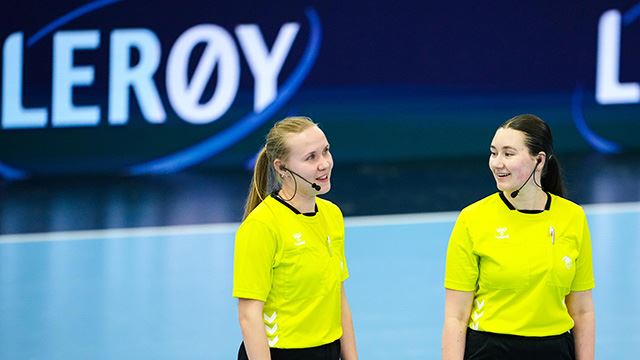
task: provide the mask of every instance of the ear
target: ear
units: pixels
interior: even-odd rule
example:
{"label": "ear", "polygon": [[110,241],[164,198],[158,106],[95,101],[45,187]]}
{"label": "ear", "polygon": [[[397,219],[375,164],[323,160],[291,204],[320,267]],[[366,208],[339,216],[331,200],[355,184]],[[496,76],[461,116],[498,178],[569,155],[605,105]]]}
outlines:
{"label": "ear", "polygon": [[537,164],[541,164],[542,162],[543,168],[546,161],[546,153],[541,151],[537,155]]}
{"label": "ear", "polygon": [[274,168],[277,174],[281,176],[279,177],[283,177],[284,176],[283,172],[284,172],[285,165],[283,163],[280,159],[275,159],[273,163]]}

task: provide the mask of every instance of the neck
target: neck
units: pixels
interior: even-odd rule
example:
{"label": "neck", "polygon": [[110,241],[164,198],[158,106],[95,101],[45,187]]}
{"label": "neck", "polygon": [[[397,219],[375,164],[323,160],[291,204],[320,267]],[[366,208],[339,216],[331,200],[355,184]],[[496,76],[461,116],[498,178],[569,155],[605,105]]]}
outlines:
{"label": "neck", "polygon": [[278,193],[281,198],[286,201],[300,212],[303,213],[310,213],[315,211],[315,195],[307,195],[300,191],[299,186],[293,198],[292,197],[294,190],[284,185]]}
{"label": "neck", "polygon": [[547,194],[540,188],[536,186],[534,187],[529,187],[529,186],[520,190],[516,198],[512,198],[508,195],[507,198],[514,207],[519,210],[544,210],[545,206],[547,202]]}

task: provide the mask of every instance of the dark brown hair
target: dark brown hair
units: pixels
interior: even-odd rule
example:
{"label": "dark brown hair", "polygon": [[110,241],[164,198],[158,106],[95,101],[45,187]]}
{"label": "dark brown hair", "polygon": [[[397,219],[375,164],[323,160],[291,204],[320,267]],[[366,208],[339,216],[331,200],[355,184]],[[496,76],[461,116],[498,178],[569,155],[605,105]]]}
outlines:
{"label": "dark brown hair", "polygon": [[553,140],[550,128],[546,122],[537,116],[530,114],[522,114],[513,117],[501,124],[499,128],[509,128],[523,132],[525,136],[525,143],[531,155],[535,156],[540,152],[544,152],[546,156],[545,166],[542,171],[541,184],[542,190],[564,197],[566,193],[566,190],[562,176],[562,171],[558,160],[553,150]]}

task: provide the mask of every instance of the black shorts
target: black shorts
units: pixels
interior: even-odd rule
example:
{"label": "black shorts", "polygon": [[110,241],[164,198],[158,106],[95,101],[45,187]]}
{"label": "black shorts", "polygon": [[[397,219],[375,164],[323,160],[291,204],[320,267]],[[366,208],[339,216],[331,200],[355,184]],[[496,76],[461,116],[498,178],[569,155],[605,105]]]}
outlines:
{"label": "black shorts", "polygon": [[[315,347],[296,349],[285,349],[271,348],[270,351],[272,360],[340,360],[340,341],[339,339],[331,343]],[[248,360],[248,356],[243,342],[241,343],[238,354],[238,360]]]}
{"label": "black shorts", "polygon": [[492,360],[507,359],[530,360],[540,359],[545,360],[575,360],[574,336],[569,332],[558,335],[542,337],[530,337],[475,331],[471,329],[467,329],[464,360]]}

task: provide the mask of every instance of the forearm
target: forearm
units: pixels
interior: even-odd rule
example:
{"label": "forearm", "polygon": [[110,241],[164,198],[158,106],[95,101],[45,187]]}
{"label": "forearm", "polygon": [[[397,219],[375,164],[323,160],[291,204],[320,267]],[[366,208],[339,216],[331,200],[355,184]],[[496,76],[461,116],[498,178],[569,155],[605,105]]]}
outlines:
{"label": "forearm", "polygon": [[341,320],[342,324],[343,334],[340,339],[341,351],[341,360],[357,360],[358,358],[357,350],[356,346],[355,333],[350,308],[343,290],[342,303],[342,311]]}
{"label": "forearm", "polygon": [[248,357],[251,360],[271,360],[267,338],[262,320],[261,318],[256,319],[249,317],[240,319],[240,324],[242,331],[244,342]]}
{"label": "forearm", "polygon": [[575,345],[576,357],[577,360],[593,360],[595,356],[595,317],[594,312],[586,312],[578,315],[574,315],[574,326],[573,331]]}
{"label": "forearm", "polygon": [[342,336],[340,339],[340,353],[342,360],[358,360],[358,352],[356,349],[356,337],[355,332],[353,329],[353,320],[351,317],[351,308],[347,299],[347,295],[344,289],[344,283],[343,283],[340,290],[341,294],[340,304],[341,312],[342,332]]}
{"label": "forearm", "polygon": [[442,341],[442,356],[443,360],[462,360],[464,356],[468,320],[471,312],[474,296],[474,292],[461,291],[446,289],[445,304],[445,310]]}
{"label": "forearm", "polygon": [[249,360],[271,360],[270,352],[264,324],[262,319],[263,315],[263,302],[257,300],[245,299],[239,299],[238,310],[239,321],[243,336],[245,347]]}
{"label": "forearm", "polygon": [[584,291],[572,292],[565,299],[568,311],[574,322],[574,327],[572,331],[574,337],[576,360],[593,360],[595,349],[595,314],[591,290]]}
{"label": "forearm", "polygon": [[459,319],[451,317],[452,318],[445,318],[443,329],[442,346],[442,360],[463,360],[466,341],[467,323],[459,320]]}
{"label": "forearm", "polygon": [[353,327],[343,327],[343,335],[340,339],[341,351],[341,360],[357,360],[358,358],[356,347],[354,334]]}

